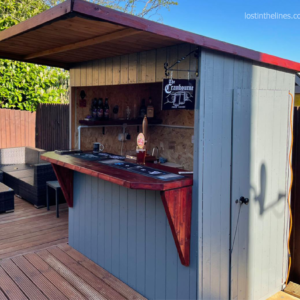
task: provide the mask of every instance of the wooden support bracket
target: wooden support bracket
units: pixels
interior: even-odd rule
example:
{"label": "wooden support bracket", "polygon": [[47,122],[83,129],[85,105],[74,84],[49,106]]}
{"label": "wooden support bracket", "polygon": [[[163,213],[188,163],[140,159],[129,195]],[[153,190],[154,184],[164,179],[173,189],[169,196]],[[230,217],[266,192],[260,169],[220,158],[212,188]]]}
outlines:
{"label": "wooden support bracket", "polygon": [[176,246],[182,265],[189,266],[190,262],[190,247],[191,225],[192,194],[192,186],[171,190],[161,192],[161,196],[163,203],[171,229]]}
{"label": "wooden support bracket", "polygon": [[68,207],[73,207],[73,170],[51,163],[62,190],[64,196],[68,205]]}

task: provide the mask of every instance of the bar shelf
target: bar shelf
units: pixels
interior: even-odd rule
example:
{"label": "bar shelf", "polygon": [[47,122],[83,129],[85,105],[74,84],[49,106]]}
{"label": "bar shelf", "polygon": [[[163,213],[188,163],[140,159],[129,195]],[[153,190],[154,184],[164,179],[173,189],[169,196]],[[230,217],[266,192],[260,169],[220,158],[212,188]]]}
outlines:
{"label": "bar shelf", "polygon": [[[98,126],[103,125],[103,126],[107,125],[114,126],[112,125],[119,126],[124,124],[131,125],[135,125],[139,126],[142,125],[143,119],[144,118],[137,118],[139,119],[123,120],[117,120],[111,119],[107,120],[91,121],[83,120],[79,120],[79,122],[81,125],[90,126]],[[162,120],[160,119],[155,119],[157,118],[151,119],[149,118],[147,123],[153,125],[162,124]]]}

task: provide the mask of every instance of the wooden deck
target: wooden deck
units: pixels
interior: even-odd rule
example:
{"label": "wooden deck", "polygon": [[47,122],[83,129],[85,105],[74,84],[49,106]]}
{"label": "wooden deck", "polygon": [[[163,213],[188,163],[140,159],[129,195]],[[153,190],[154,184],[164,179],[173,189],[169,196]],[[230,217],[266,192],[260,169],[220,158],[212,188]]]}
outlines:
{"label": "wooden deck", "polygon": [[37,209],[32,205],[17,197],[15,197],[15,212],[0,214],[0,259],[7,258],[26,253],[32,251],[63,243],[68,241],[68,212],[67,205],[65,204],[60,205],[60,218],[56,218],[55,208],[53,206],[48,212],[46,208]]}
{"label": "wooden deck", "polygon": [[37,209],[25,201],[15,197],[15,209],[14,213],[0,214],[0,300],[20,300],[24,299],[35,300],[51,299],[55,300],[66,299],[80,299],[137,300],[145,298],[103,269],[72,248],[67,244],[68,238],[68,210],[66,204],[60,205],[60,218],[57,219],[54,206],[48,212],[46,208]]}
{"label": "wooden deck", "polygon": [[296,300],[300,299],[300,285],[290,281],[284,290],[277,293],[271,297],[266,300]]}
{"label": "wooden deck", "polygon": [[282,291],[281,291],[277,293],[271,297],[266,300],[297,300],[299,299],[286,293]]}
{"label": "wooden deck", "polygon": [[65,243],[42,250],[38,250],[33,252],[0,261],[0,300],[9,299],[13,300],[32,299],[42,300],[45,299],[62,300],[71,299],[96,299],[123,300],[127,299],[136,300],[145,298],[103,269],[69,246]]}

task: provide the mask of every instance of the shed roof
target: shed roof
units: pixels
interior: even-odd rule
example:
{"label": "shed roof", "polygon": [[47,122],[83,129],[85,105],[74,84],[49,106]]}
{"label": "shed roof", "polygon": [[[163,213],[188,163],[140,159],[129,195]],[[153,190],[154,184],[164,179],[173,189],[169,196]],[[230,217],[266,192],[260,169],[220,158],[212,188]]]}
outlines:
{"label": "shed roof", "polygon": [[173,45],[184,42],[250,59],[256,61],[300,72],[300,63],[295,62],[220,41],[158,23],[124,13],[81,0],[68,0],[44,12],[6,30],[0,32],[0,58],[5,58],[59,67],[68,69],[74,64],[81,62],[139,52]]}

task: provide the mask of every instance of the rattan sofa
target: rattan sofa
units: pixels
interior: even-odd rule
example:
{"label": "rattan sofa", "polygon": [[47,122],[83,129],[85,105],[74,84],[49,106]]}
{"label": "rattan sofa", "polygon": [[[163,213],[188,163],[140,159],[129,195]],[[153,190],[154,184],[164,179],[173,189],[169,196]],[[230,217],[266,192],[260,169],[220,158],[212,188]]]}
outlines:
{"label": "rattan sofa", "polygon": [[3,173],[3,183],[13,189],[17,195],[21,196],[25,200],[31,203],[37,207],[44,207],[46,204],[46,182],[56,180],[56,178],[52,166],[41,159],[41,154],[45,152],[45,150],[28,147],[20,147],[16,148],[0,149],[0,169]]}

